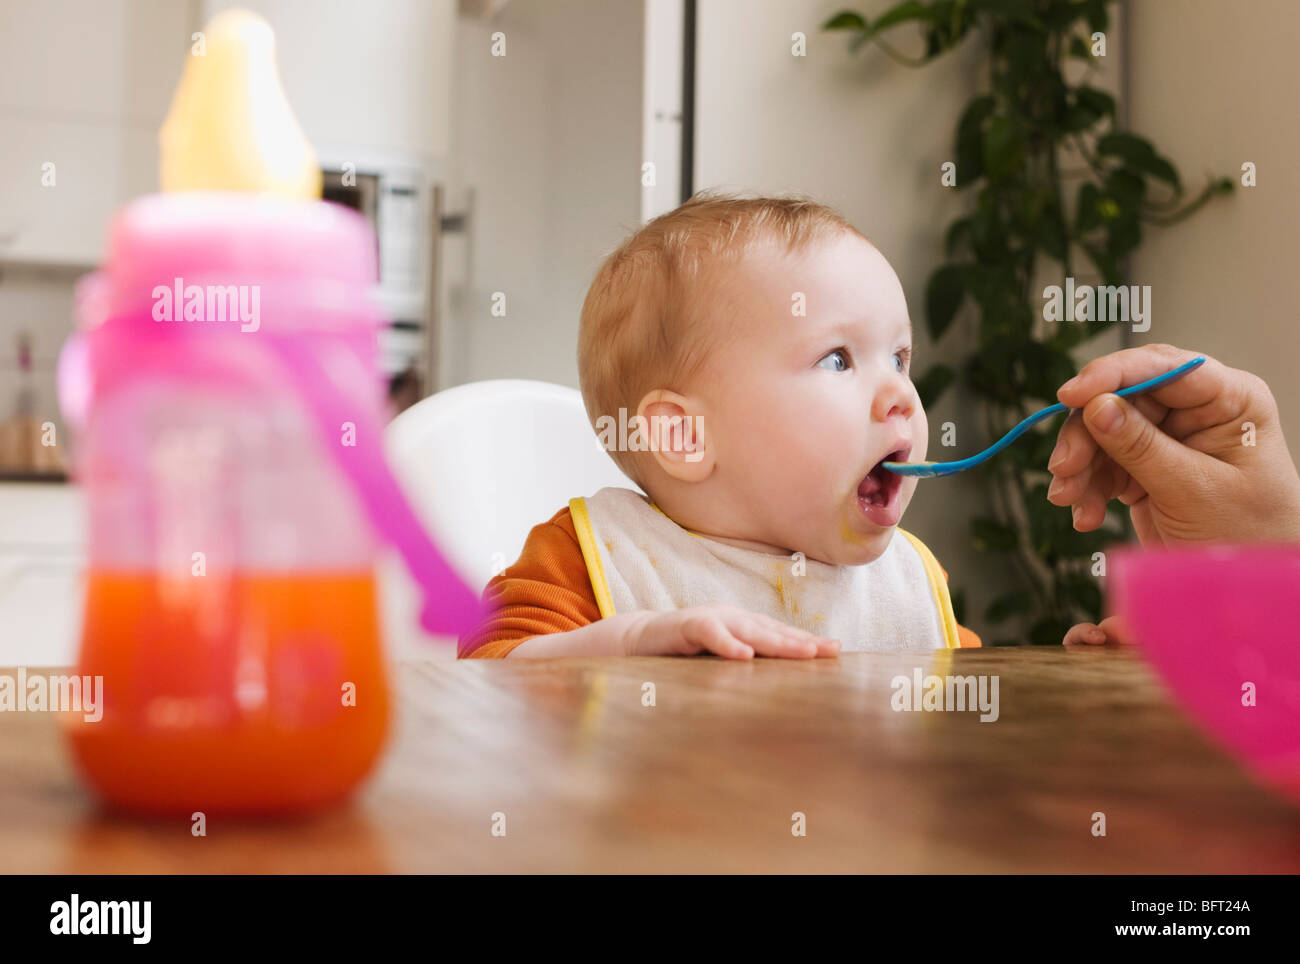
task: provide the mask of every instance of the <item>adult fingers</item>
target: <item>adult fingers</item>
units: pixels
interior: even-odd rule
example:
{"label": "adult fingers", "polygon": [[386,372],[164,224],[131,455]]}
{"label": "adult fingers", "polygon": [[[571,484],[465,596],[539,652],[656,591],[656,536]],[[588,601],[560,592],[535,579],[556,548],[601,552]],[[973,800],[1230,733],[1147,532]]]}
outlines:
{"label": "adult fingers", "polygon": [[[1198,353],[1164,344],[1155,344],[1110,353],[1087,363],[1076,376],[1062,385],[1057,394],[1058,400],[1072,408],[1083,408],[1096,396],[1116,391],[1160,375],[1196,357]],[[1195,408],[1210,402],[1234,382],[1235,372],[1208,356],[1206,362],[1194,371],[1149,394],[1162,404],[1177,409]]]}

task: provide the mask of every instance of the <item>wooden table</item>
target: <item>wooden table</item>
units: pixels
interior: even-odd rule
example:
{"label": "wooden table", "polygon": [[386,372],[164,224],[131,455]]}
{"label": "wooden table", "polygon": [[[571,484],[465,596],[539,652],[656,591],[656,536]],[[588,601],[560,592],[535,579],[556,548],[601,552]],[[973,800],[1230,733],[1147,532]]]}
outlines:
{"label": "wooden table", "polygon": [[[37,873],[646,871],[791,872],[1300,872],[1300,809],[1260,788],[1196,733],[1173,707],[1158,681],[1135,655],[1114,649],[1004,648],[915,656],[853,653],[834,660],[729,662],[712,659],[589,659],[405,663],[394,670],[400,705],[393,746],[373,778],[348,805],[305,819],[268,824],[208,822],[208,837],[192,838],[188,822],[144,823],[102,815],[77,782],[50,714],[0,712],[0,871]],[[985,674],[999,677],[999,720],[983,724],[973,712],[894,712],[890,681],[920,666],[926,674]],[[807,836],[791,835],[794,813],[806,814]],[[493,813],[505,813],[506,836],[492,836]],[[1106,837],[1092,835],[1095,812],[1106,814]],[[641,703],[645,682],[655,684],[655,706]]]}

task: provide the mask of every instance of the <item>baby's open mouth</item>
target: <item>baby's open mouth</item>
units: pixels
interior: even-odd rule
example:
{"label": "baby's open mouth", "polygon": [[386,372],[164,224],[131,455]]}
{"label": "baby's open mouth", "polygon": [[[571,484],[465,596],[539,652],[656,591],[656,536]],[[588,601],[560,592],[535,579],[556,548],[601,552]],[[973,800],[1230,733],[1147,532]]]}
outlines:
{"label": "baby's open mouth", "polygon": [[912,449],[909,442],[882,457],[860,482],[857,491],[859,503],[869,519],[878,525],[887,526],[895,525],[901,515],[898,503],[903,481],[903,477],[887,470],[882,463],[886,461],[906,461]]}
{"label": "baby's open mouth", "polygon": [[858,497],[873,505],[885,505],[892,501],[901,488],[902,477],[884,468],[883,463],[887,461],[901,462],[906,460],[910,452],[910,445],[889,453],[875,465],[861,482],[858,488]]}

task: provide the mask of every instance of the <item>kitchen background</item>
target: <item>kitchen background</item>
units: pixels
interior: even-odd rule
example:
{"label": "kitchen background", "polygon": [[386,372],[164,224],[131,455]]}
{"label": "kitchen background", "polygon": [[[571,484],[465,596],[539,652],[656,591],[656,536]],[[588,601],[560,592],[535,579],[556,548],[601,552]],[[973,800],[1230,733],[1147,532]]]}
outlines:
{"label": "kitchen background", "polygon": [[[842,36],[818,30],[827,16],[847,6],[877,15],[889,2],[821,0],[245,0],[276,29],[281,75],[291,103],[329,174],[353,171],[358,185],[336,197],[377,217],[384,268],[383,296],[396,325],[383,342],[395,409],[433,391],[485,378],[530,378],[576,386],[575,340],[581,299],[600,258],[640,222],[678,204],[684,187],[808,193],[841,209],[884,252],[901,275],[918,328],[918,360],[931,359],[920,323],[925,280],[942,252],[942,232],[963,201],[937,184],[959,112],[978,80],[969,51],[920,71],[901,70],[879,55],[850,55]],[[67,436],[55,402],[55,364],[72,326],[75,280],[98,263],[110,214],[126,200],[157,188],[156,136],[195,32],[226,3],[213,0],[0,0],[0,478],[0,665],[69,663],[75,654],[81,521],[76,489],[59,480]],[[1159,145],[1192,182],[1255,162],[1260,182],[1166,234],[1151,233],[1130,266],[1133,279],[1153,287],[1155,324],[1141,339],[1178,343],[1259,373],[1274,387],[1288,429],[1300,424],[1300,385],[1290,374],[1297,347],[1288,255],[1300,210],[1291,175],[1300,146],[1290,104],[1297,80],[1291,38],[1300,35],[1300,6],[1283,0],[1137,0],[1122,5],[1099,84],[1118,94],[1126,119]],[[988,599],[1009,580],[970,548],[966,522],[983,497],[961,476],[938,498],[917,498],[907,518],[973,600]],[[930,414],[931,424],[960,419],[965,399],[950,392]],[[683,79],[693,60],[694,98],[683,98]],[[45,423],[53,423],[59,446],[40,445]],[[794,33],[806,36],[806,57],[791,56]],[[968,347],[950,336],[943,354],[956,357]],[[507,296],[505,316],[491,311],[496,291]],[[644,163],[655,164],[655,185],[642,185]],[[504,34],[505,56],[493,56],[494,34]],[[968,620],[982,634],[978,604]]]}

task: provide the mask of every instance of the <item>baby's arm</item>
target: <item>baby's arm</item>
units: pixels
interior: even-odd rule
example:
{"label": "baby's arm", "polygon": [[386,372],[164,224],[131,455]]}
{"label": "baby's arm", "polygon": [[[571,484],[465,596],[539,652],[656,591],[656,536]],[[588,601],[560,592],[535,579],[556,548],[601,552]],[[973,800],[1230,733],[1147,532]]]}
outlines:
{"label": "baby's arm", "polygon": [[706,652],[732,659],[751,659],[756,655],[791,658],[809,658],[838,655],[840,642],[812,634],[772,618],[724,604],[712,603],[665,612],[639,611],[611,616],[571,631],[534,636],[515,646],[507,657],[605,656],[628,655],[648,656],[691,655]]}
{"label": "baby's arm", "polygon": [[[518,561],[490,580],[483,594],[487,617],[460,639],[459,654],[462,658],[503,658],[535,637],[561,636],[603,622],[567,507],[530,531]],[[599,644],[599,632],[577,638],[584,652],[592,652],[592,635]],[[529,649],[535,651],[545,647],[534,646]]]}
{"label": "baby's arm", "polygon": [[506,654],[506,658],[540,658],[574,656],[610,656],[623,655],[624,638],[631,624],[639,614],[627,613],[604,618],[573,630],[532,636],[515,646]]}

